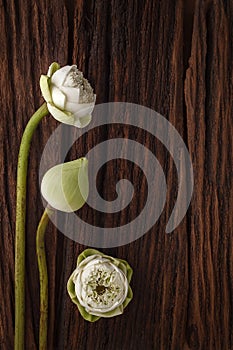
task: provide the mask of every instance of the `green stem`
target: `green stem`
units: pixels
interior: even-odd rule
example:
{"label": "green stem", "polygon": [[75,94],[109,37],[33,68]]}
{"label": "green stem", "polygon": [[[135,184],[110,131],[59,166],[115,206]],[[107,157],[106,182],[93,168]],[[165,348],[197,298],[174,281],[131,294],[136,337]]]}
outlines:
{"label": "green stem", "polygon": [[46,208],[42,216],[37,229],[36,244],[37,257],[38,263],[40,282],[40,319],[39,342],[39,350],[47,350],[47,340],[48,318],[48,277],[46,260],[45,243],[44,237],[48,222],[49,222],[49,214],[53,212],[53,210]]}
{"label": "green stem", "polygon": [[17,174],[17,188],[16,211],[16,221],[15,244],[15,350],[24,350],[24,334],[25,324],[24,320],[25,316],[25,229],[26,207],[26,190],[27,180],[28,158],[31,141],[34,132],[37,126],[43,117],[49,113],[45,102],[33,115],[29,121],[26,127],[22,138],[19,152]]}

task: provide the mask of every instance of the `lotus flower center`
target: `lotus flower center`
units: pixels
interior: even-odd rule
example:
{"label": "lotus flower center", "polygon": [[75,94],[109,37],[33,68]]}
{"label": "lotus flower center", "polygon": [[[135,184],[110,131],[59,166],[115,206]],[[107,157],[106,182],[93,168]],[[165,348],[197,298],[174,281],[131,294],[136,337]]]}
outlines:
{"label": "lotus flower center", "polygon": [[118,278],[116,271],[100,266],[96,266],[89,272],[85,282],[84,289],[87,300],[89,306],[93,306],[97,307],[101,305],[109,306],[114,304],[124,293],[124,287],[123,283]]}
{"label": "lotus flower center", "polygon": [[104,294],[106,289],[106,287],[102,285],[97,285],[96,290],[97,294],[100,295]]}
{"label": "lotus flower center", "polygon": [[70,87],[79,88],[80,92],[79,99],[79,103],[89,103],[94,102],[94,95],[93,90],[87,79],[83,78],[83,73],[76,68],[77,67],[72,67],[67,77],[66,76],[65,84],[63,85]]}

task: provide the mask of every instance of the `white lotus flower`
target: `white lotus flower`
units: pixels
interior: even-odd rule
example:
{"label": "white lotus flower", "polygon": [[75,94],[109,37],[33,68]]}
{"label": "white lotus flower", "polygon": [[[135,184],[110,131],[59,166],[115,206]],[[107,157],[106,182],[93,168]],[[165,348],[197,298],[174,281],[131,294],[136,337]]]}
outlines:
{"label": "white lotus flower", "polygon": [[88,81],[83,77],[83,73],[77,69],[76,65],[60,67],[57,63],[53,63],[49,68],[47,75],[42,75],[40,79],[40,86],[43,96],[47,103],[48,110],[52,114],[54,118],[63,123],[76,126],[77,127],[82,128],[86,126],[90,123],[92,117],[91,114],[94,108],[96,96],[93,92],[92,88]]}
{"label": "white lotus flower", "polygon": [[131,300],[133,295],[129,284],[132,274],[132,270],[128,263],[124,260],[113,258],[93,249],[87,249],[79,255],[77,267],[70,277],[67,285],[69,294],[74,303],[76,303],[82,316],[87,320],[93,322],[97,320],[101,317],[107,318],[122,314],[124,309]]}

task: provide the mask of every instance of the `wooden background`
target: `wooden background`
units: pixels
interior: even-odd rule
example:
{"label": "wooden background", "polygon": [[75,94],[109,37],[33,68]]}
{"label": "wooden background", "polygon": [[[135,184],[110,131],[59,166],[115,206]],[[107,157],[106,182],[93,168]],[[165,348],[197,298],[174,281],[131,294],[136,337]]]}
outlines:
{"label": "wooden background", "polygon": [[[16,173],[17,155],[23,130],[31,115],[43,102],[39,87],[39,78],[54,60],[62,65],[76,63],[90,81],[97,95],[97,103],[112,101],[132,102],[153,108],[167,118],[177,129],[188,146],[194,167],[195,186],[191,205],[184,220],[172,234],[165,235],[165,227],[175,202],[177,179],[172,159],[161,144],[151,136],[142,131],[135,132],[131,128],[117,129],[117,137],[131,137],[154,151],[165,172],[169,190],[166,205],[160,219],[146,235],[131,244],[113,249],[102,249],[105,253],[127,259],[134,269],[132,284],[134,298],[123,315],[109,320],[102,319],[92,325],[84,321],[67,295],[66,282],[75,267],[77,255],[85,248],[60,234],[51,222],[46,238],[49,267],[50,298],[49,321],[49,349],[93,349],[97,350],[160,349],[233,349],[233,279],[232,202],[233,194],[232,179],[233,47],[233,0],[137,0],[133,1],[99,0],[60,1],[56,0],[0,0],[1,84],[1,185],[0,290],[0,349],[13,349],[14,319],[14,245]],[[26,349],[38,348],[39,296],[38,273],[35,252],[35,230],[43,210],[38,181],[38,168],[42,151],[51,133],[60,124],[48,116],[41,123],[33,138],[28,181],[27,250],[26,317]],[[126,215],[103,216],[85,205],[78,214],[89,222],[108,226],[127,223],[141,211],[146,191],[146,184],[140,171],[134,164],[119,161],[106,164],[98,179],[99,192],[107,199],[113,199],[115,184],[119,176],[132,180],[138,192]],[[82,156],[96,144],[116,135],[114,126],[107,126],[89,133],[76,143],[69,155],[70,159]],[[114,175],[118,164],[118,173]]]}

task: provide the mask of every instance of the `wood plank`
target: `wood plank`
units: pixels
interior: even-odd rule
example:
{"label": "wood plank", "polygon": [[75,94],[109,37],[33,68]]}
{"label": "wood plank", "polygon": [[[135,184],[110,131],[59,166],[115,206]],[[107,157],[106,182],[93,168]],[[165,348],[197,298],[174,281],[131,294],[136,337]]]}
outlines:
{"label": "wood plank", "polygon": [[[182,136],[190,152],[194,170],[194,190],[190,208],[180,225],[170,234],[165,234],[165,228],[175,203],[177,194],[177,176],[174,162],[163,144],[144,130],[113,125],[102,126],[90,131],[76,142],[66,159],[74,159],[84,155],[97,144],[105,140],[120,137],[137,141],[152,151],[158,159],[165,173],[168,191],[164,210],[156,224],[143,237],[125,246],[101,249],[104,253],[128,260],[134,270],[132,285],[134,297],[122,316],[90,324],[83,320],[66,292],[66,283],[76,264],[77,255],[86,247],[66,237],[51,223],[46,233],[46,245],[49,264],[49,349],[191,349],[231,349],[233,345],[233,282],[232,205],[233,191],[232,180],[233,50],[233,0],[192,0],[94,1],[44,1],[0,0],[1,79],[0,86],[2,104],[1,113],[1,147],[0,168],[2,180],[1,194],[0,321],[0,349],[13,349],[14,325],[14,241],[17,155],[23,130],[31,115],[43,102],[39,86],[39,75],[45,74],[50,63],[56,61],[62,65],[77,64],[91,83],[97,95],[97,103],[114,102],[131,102],[152,108],[169,120]],[[28,183],[26,312],[26,348],[38,349],[39,307],[39,284],[35,248],[35,231],[43,209],[39,188],[38,177],[41,154],[48,139],[59,123],[49,116],[43,120],[34,136],[30,156]],[[101,170],[96,183],[103,198],[111,200],[115,197],[115,184],[121,177],[133,181],[136,193],[130,206],[119,214],[103,214],[85,205],[77,214],[90,224],[111,227],[128,223],[140,213],[146,200],[147,184],[141,170],[135,164],[121,160],[108,162]],[[56,156],[47,154],[48,161],[57,162],[61,160],[62,148],[58,149]],[[60,142],[69,136],[68,127],[60,131]],[[152,207],[149,216],[155,213]]]}

